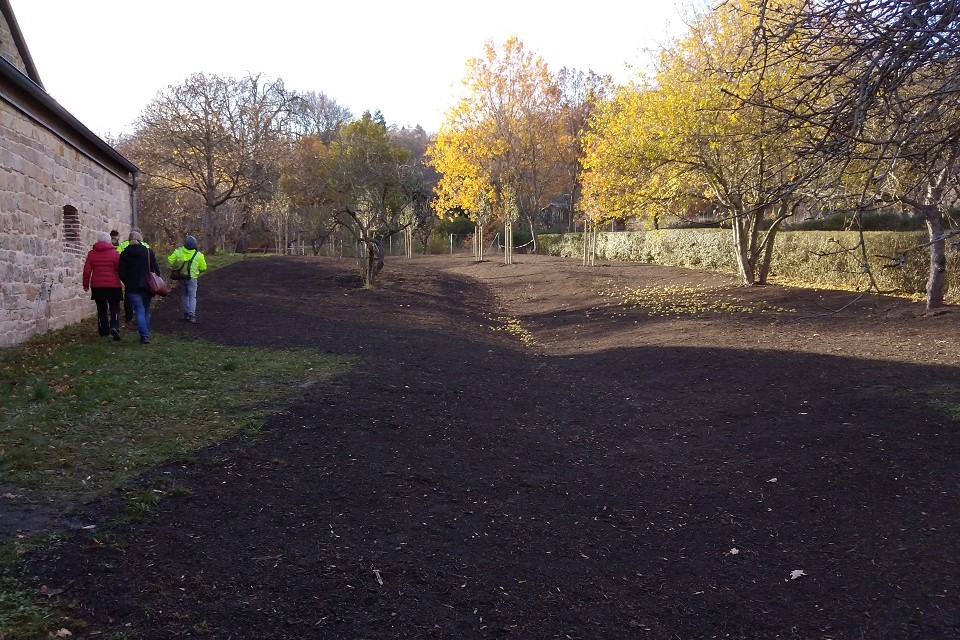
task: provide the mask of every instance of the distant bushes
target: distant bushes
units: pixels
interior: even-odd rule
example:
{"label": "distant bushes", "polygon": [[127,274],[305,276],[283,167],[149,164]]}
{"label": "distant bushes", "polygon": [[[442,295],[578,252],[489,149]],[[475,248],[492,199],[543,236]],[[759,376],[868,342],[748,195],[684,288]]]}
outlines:
{"label": "distant bushes", "polygon": [[526,251],[533,248],[531,242],[533,237],[531,233],[528,229],[523,229],[513,228],[513,247],[516,249],[524,248],[521,250]]}
{"label": "distant bushes", "polygon": [[[859,233],[852,231],[785,231],[778,234],[771,268],[770,281],[791,285],[854,290],[863,290],[867,283],[861,251],[843,251],[858,245]],[[737,273],[731,231],[722,229],[668,229],[655,231],[599,233],[596,253],[600,259],[643,262],[730,273]],[[890,232],[865,232],[866,252],[879,287],[885,291],[902,295],[923,295],[928,277],[929,253],[922,245],[928,240],[924,231]],[[583,255],[582,233],[539,235],[540,253],[578,258]],[[948,250],[948,300],[960,300],[960,252]],[[905,251],[907,257],[903,267],[885,268],[891,261],[876,256],[894,257]]]}
{"label": "distant bushes", "polygon": [[[848,213],[840,213],[806,218],[798,216],[786,219],[781,230],[838,231],[856,230],[861,227],[864,231],[921,231],[926,229],[922,216],[914,215],[906,215],[894,210],[861,213],[859,226]],[[660,229],[730,228],[730,220],[710,218],[683,218],[681,219],[667,219],[661,223]],[[766,219],[760,228],[768,229],[771,221]]]}
{"label": "distant bushes", "polygon": [[439,236],[447,236],[451,235],[460,236],[472,235],[475,229],[476,223],[472,220],[466,217],[461,216],[447,220],[442,220],[436,227],[433,233]]}
{"label": "distant bushes", "polygon": [[[451,236],[453,236],[454,250],[457,251],[465,249],[472,250],[473,235],[476,229],[476,223],[465,218],[458,218],[451,221],[446,221],[440,225],[431,233],[427,253],[445,253],[450,251]],[[529,229],[514,227],[513,232],[513,246],[515,251],[522,253],[532,251],[532,235]],[[504,244],[503,228],[498,226],[494,228],[486,228],[484,236],[485,246],[502,248]]]}
{"label": "distant bushes", "polygon": [[[923,219],[918,216],[905,216],[894,210],[861,214],[860,225],[864,231],[923,231],[926,227]],[[784,230],[834,231],[857,230],[857,226],[848,215],[838,214],[815,218],[791,220],[784,226]]]}
{"label": "distant bushes", "polygon": [[[729,231],[718,229],[668,229],[652,231],[600,232],[597,239],[597,255],[602,259],[643,262],[735,273],[736,265],[732,249],[732,239]],[[578,258],[583,255],[582,234],[581,233],[539,235],[540,253]]]}

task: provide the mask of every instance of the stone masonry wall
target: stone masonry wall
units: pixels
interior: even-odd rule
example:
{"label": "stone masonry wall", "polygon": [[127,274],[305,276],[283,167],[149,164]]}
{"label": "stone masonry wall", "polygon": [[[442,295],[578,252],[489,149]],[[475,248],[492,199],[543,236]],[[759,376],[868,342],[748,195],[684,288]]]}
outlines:
{"label": "stone masonry wall", "polygon": [[0,17],[0,56],[4,57],[26,75],[27,70],[19,51],[16,47],[8,22]]}
{"label": "stone masonry wall", "polygon": [[99,232],[117,229],[124,238],[129,231],[131,218],[130,185],[4,101],[0,100],[0,347],[18,344],[33,335],[60,328],[95,314],[95,305],[82,290],[82,270],[87,251],[91,248]]}

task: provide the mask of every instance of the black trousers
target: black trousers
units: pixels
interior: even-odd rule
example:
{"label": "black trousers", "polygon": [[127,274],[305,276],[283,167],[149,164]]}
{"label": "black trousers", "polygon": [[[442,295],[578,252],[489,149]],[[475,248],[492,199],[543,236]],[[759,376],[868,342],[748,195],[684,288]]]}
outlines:
{"label": "black trousers", "polygon": [[119,315],[120,311],[120,302],[122,297],[122,289],[118,288],[92,288],[92,298],[95,302],[97,307],[98,333],[101,337],[110,335],[110,330],[115,329],[119,331],[120,325]]}

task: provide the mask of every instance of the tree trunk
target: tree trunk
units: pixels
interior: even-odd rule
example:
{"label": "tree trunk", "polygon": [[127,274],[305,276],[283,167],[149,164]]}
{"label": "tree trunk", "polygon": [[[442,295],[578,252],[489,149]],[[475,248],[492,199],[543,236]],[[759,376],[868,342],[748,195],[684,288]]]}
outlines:
{"label": "tree trunk", "polygon": [[750,240],[752,235],[750,231],[749,217],[744,212],[737,212],[732,221],[732,225],[738,270],[741,280],[745,285],[752,286],[756,283],[755,264],[750,248]]}
{"label": "tree trunk", "polygon": [[955,166],[958,149],[953,147],[944,167],[937,175],[930,178],[923,203],[919,206],[915,206],[922,214],[927,226],[930,243],[930,268],[926,291],[926,306],[928,310],[943,307],[946,285],[946,245],[943,226],[943,217],[938,206],[943,200],[945,191]]}
{"label": "tree trunk", "polygon": [[203,244],[202,251],[213,254],[213,232],[212,227],[213,221],[213,217],[215,213],[215,207],[209,203],[205,206],[203,218]]}
{"label": "tree trunk", "polygon": [[758,270],[757,284],[766,285],[772,259],[774,243],[777,231],[776,227],[772,227],[768,232],[762,247],[762,255]]}
{"label": "tree trunk", "polygon": [[367,256],[366,263],[365,284],[365,288],[372,288],[374,283],[374,266],[375,256],[370,244],[366,242],[366,250]]}
{"label": "tree trunk", "polygon": [[767,279],[769,274],[775,240],[779,227],[787,218],[792,216],[795,210],[796,206],[793,207],[794,211],[790,211],[791,207],[787,203],[783,203],[778,207],[776,215],[762,243],[762,256],[759,269],[758,283],[762,285],[767,284]]}
{"label": "tree trunk", "polygon": [[531,232],[532,240],[532,249],[531,253],[537,253],[538,247],[536,231],[536,219],[535,214],[526,216],[528,223],[529,228]]}
{"label": "tree trunk", "polygon": [[942,307],[944,303],[946,278],[946,242],[943,236],[943,221],[937,206],[929,204],[923,207],[922,212],[926,222],[930,243],[930,267],[929,276],[926,288],[926,306],[928,310]]}

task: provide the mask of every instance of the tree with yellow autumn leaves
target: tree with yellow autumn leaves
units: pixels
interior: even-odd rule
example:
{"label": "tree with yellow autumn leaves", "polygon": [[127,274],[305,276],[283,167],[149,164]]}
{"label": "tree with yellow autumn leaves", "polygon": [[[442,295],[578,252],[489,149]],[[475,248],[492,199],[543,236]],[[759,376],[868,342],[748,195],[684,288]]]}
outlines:
{"label": "tree with yellow autumn leaves", "polygon": [[[430,162],[441,176],[436,190],[435,208],[442,213],[463,212],[475,220],[479,202],[489,202],[495,219],[503,221],[505,212],[515,205],[519,218],[526,223],[535,239],[539,214],[549,203],[551,197],[563,191],[565,151],[573,144],[560,118],[561,98],[559,86],[541,57],[527,51],[517,38],[511,37],[499,49],[491,40],[485,44],[485,57],[468,60],[465,81],[466,95],[448,114],[429,152]],[[513,203],[505,202],[509,193]]]}
{"label": "tree with yellow autumn leaves", "polygon": [[[794,212],[805,195],[800,187],[814,168],[794,151],[804,143],[804,131],[787,129],[768,104],[783,93],[803,61],[785,58],[758,69],[747,64],[754,52],[753,37],[760,17],[748,7],[752,0],[734,0],[695,20],[685,38],[662,51],[658,70],[653,76],[619,88],[612,99],[599,106],[586,141],[584,191],[586,212],[594,219],[644,217],[656,220],[662,213],[678,213],[697,203],[707,202],[731,227],[739,274],[745,285],[766,282],[776,231]],[[744,96],[768,95],[765,106],[756,106]]]}

